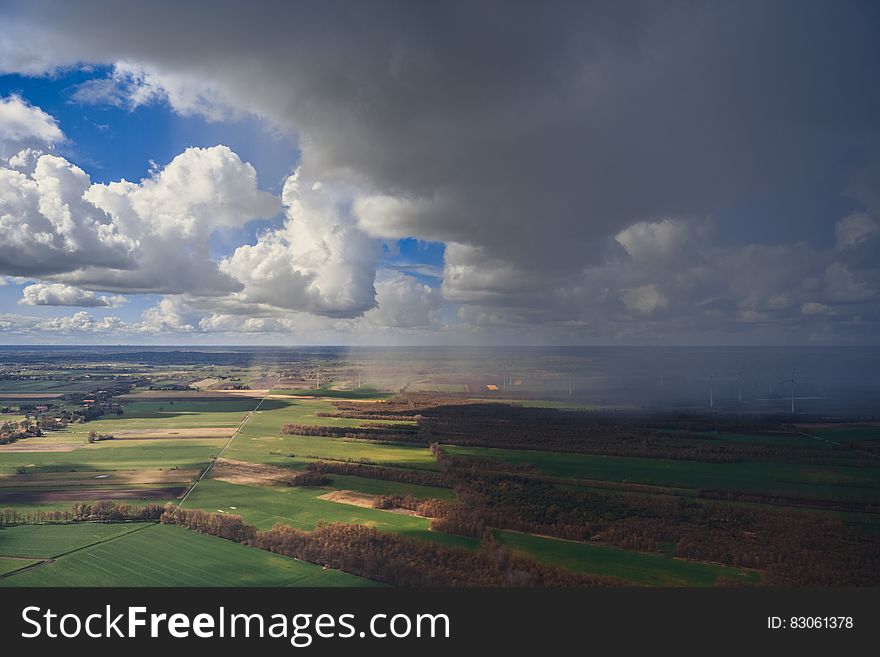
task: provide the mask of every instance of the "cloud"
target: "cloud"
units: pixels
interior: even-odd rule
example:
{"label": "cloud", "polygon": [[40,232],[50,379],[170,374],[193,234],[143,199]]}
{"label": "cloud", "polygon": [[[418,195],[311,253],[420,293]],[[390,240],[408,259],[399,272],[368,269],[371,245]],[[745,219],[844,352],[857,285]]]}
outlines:
{"label": "cloud", "polygon": [[156,305],[148,309],[143,313],[141,322],[134,327],[137,332],[162,334],[183,332],[188,333],[195,330],[193,324],[189,323],[189,318],[194,314],[179,297],[165,296]]}
{"label": "cloud", "polygon": [[25,172],[0,166],[0,235],[0,274],[36,277],[71,272],[87,264],[98,267],[131,267],[130,253],[135,243],[122,233],[109,216],[82,198],[90,186],[89,178],[82,170],[60,157],[43,153],[33,160],[33,169]]}
{"label": "cloud", "polygon": [[[880,59],[876,8],[867,3],[775,2],[639,4],[637,10],[608,3],[440,3],[428,9],[401,2],[295,4],[255,3],[205,15],[204,4],[162,2],[116,10],[111,4],[96,0],[75,5],[26,3],[3,9],[0,68],[35,74],[85,62],[114,65],[108,79],[91,81],[74,93],[77,100],[135,107],[160,101],[183,115],[200,114],[215,121],[250,112],[299,138],[302,180],[323,181],[326,190],[298,189],[299,201],[287,203],[285,225],[238,249],[217,268],[198,245],[212,225],[210,213],[170,212],[144,182],[88,194],[107,216],[94,219],[107,233],[99,248],[64,250],[90,233],[74,211],[70,231],[38,226],[26,234],[47,236],[32,249],[41,268],[58,261],[57,280],[94,289],[213,295],[227,306],[221,316],[274,309],[348,320],[381,306],[374,248],[378,241],[409,236],[446,243],[442,293],[446,301],[468,306],[463,321],[539,326],[581,339],[637,335],[698,335],[749,327],[788,336],[805,303],[825,304],[836,312],[811,318],[836,323],[859,312],[864,339],[870,339],[877,313],[876,219],[880,142],[880,92],[871,63]],[[855,207],[847,219],[827,214],[826,198],[847,193]],[[3,273],[24,273],[32,259],[24,255]],[[122,263],[71,267],[99,256]],[[113,243],[114,234],[137,241],[136,249]],[[841,159],[861,164],[839,172]],[[190,188],[178,186],[185,204]],[[0,248],[0,263],[13,259]]]}
{"label": "cloud", "polygon": [[658,290],[655,285],[645,285],[635,288],[628,288],[621,290],[621,296],[627,308],[646,315],[668,306],[668,300]]}
{"label": "cloud", "polygon": [[801,312],[805,315],[830,315],[835,313],[832,308],[824,304],[813,302],[809,302],[801,305]]}
{"label": "cloud", "polygon": [[615,239],[633,259],[642,261],[657,258],[667,258],[679,254],[693,239],[693,235],[697,226],[679,219],[666,219],[656,222],[641,221],[628,227],[617,234]]}
{"label": "cloud", "polygon": [[864,212],[855,212],[842,219],[837,222],[835,228],[836,242],[838,249],[844,249],[856,247],[865,243],[873,236],[880,232],[880,223],[876,219]]}
{"label": "cloud", "polygon": [[72,102],[91,105],[108,105],[132,109],[157,102],[167,102],[183,115],[200,115],[214,121],[228,120],[241,115],[232,108],[229,99],[219,97],[216,90],[186,76],[179,76],[169,72],[159,75],[134,62],[116,62],[109,77],[91,79],[77,85],[70,97]]}
{"label": "cloud", "polygon": [[108,317],[97,319],[86,311],[79,311],[70,316],[58,317],[43,321],[36,325],[36,329],[43,332],[52,332],[82,334],[95,333],[115,333],[127,327],[127,325],[117,317]]}
{"label": "cloud", "polygon": [[29,104],[18,95],[11,95],[0,99],[0,157],[7,157],[22,149],[32,146],[48,147],[64,141],[64,136],[55,119],[42,110]]}
{"label": "cloud", "polygon": [[85,172],[61,157],[44,154],[36,157],[31,171],[0,167],[0,229],[5,237],[0,243],[0,273],[38,278],[49,278],[61,283],[110,292],[224,294],[241,289],[241,284],[220,271],[210,256],[208,240],[217,229],[240,227],[254,219],[271,217],[281,209],[279,199],[257,188],[256,171],[226,146],[188,149],[139,183],[123,181],[93,185]]}
{"label": "cloud", "polygon": [[23,288],[23,295],[19,303],[27,305],[42,306],[69,306],[92,307],[116,307],[126,302],[125,296],[113,296],[97,295],[93,292],[63,284],[51,284],[39,283],[29,285]]}
{"label": "cloud", "polygon": [[377,298],[376,307],[365,313],[358,329],[363,330],[368,327],[384,329],[424,329],[439,328],[441,320],[440,311],[442,299],[438,290],[427,285],[420,283],[410,276],[389,272],[376,282]]}
{"label": "cloud", "polygon": [[377,262],[381,256],[381,243],[359,229],[349,211],[350,198],[344,190],[315,182],[307,183],[294,174],[285,183],[282,196],[286,212],[284,227],[267,231],[260,236],[255,244],[239,246],[220,266],[221,271],[243,284],[243,289],[235,298],[241,302],[267,304],[286,310],[294,310],[335,317],[356,317],[375,306],[375,278]]}

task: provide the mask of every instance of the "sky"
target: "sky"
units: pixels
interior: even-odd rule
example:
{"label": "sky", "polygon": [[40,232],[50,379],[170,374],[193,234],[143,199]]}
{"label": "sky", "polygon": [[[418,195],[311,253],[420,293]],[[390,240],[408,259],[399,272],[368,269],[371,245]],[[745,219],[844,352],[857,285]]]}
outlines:
{"label": "sky", "polygon": [[880,332],[880,45],[880,6],[869,1],[688,2],[354,2],[0,2],[0,344],[393,344],[877,345]]}

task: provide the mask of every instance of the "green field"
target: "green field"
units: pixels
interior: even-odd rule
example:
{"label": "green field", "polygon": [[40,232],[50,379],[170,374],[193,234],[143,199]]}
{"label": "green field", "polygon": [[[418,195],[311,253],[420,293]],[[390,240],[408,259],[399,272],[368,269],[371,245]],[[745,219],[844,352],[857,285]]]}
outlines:
{"label": "green field", "polygon": [[[223,455],[227,458],[258,463],[279,464],[304,468],[308,457],[373,461],[379,463],[421,468],[436,469],[437,465],[427,448],[423,446],[380,445],[361,440],[310,436],[282,435],[281,428],[286,424],[300,424],[353,427],[365,424],[364,420],[325,417],[317,416],[317,412],[331,412],[333,408],[329,401],[321,400],[301,400],[283,401],[283,406],[270,409],[260,408],[245,425]],[[295,466],[285,454],[294,453],[299,461]],[[404,426],[412,422],[399,422]]]}
{"label": "green field", "polygon": [[638,552],[609,546],[540,537],[516,532],[495,530],[493,534],[498,541],[516,553],[531,557],[540,562],[558,566],[575,571],[618,578],[642,586],[714,586],[724,581],[757,584],[759,580],[758,572],[718,565],[675,559],[668,555]]}
{"label": "green field", "polygon": [[[292,399],[288,400],[268,399],[261,404],[259,409],[247,424],[246,430],[253,435],[264,433],[278,433],[284,424],[293,423],[326,426],[353,427],[371,423],[367,420],[329,417],[317,415],[317,413],[331,413],[335,411],[332,401],[327,399]],[[402,420],[386,421],[381,422],[405,425],[414,425],[414,421]]]}
{"label": "green field", "polygon": [[39,562],[39,560],[33,559],[12,558],[0,557],[0,576],[26,567]]}
{"label": "green field", "polygon": [[336,489],[356,491],[374,495],[395,495],[410,496],[420,499],[428,499],[433,498],[451,500],[455,498],[455,494],[451,489],[431,486],[427,486],[355,476],[339,475],[330,475],[331,485]]}
{"label": "green field", "polygon": [[0,528],[0,555],[9,556],[43,558],[52,558],[71,551],[124,535],[142,527],[143,523],[72,523],[67,524],[24,525]]}
{"label": "green field", "polygon": [[815,435],[827,439],[835,441],[857,441],[880,440],[880,426],[860,425],[835,428],[819,428],[815,429],[811,428],[804,429],[804,433]]}
{"label": "green field", "polygon": [[755,444],[786,448],[803,448],[830,450],[835,447],[829,443],[812,437],[796,434],[752,434],[712,433],[707,435],[714,439],[730,443]]}
{"label": "green field", "polygon": [[[141,401],[125,403],[123,415],[109,415],[82,425],[71,425],[59,435],[86,436],[92,429],[102,434],[127,429],[162,429],[234,427],[238,426],[249,412],[255,408],[259,400],[246,398],[231,398],[226,401]],[[263,405],[273,406],[272,400],[266,400]]]}
{"label": "green field", "polygon": [[474,539],[429,531],[429,520],[425,518],[339,503],[317,498],[330,492],[330,489],[281,486],[255,486],[234,484],[207,478],[201,481],[184,503],[185,508],[198,508],[212,512],[222,512],[239,515],[248,523],[266,530],[279,523],[304,530],[313,530],[318,522],[338,522],[367,525],[381,531],[387,531],[444,544],[474,547],[478,542]]}
{"label": "green field", "polygon": [[152,441],[111,441],[86,445],[69,452],[12,452],[0,453],[0,475],[15,475],[18,466],[25,466],[30,473],[94,471],[98,472],[119,469],[200,468],[207,464],[225,443],[227,439],[193,439],[181,440],[164,439]]}
{"label": "green field", "polygon": [[880,467],[854,467],[761,462],[741,462],[720,464],[689,461],[605,456],[549,452],[444,446],[444,451],[452,455],[476,457],[504,461],[517,464],[531,464],[543,473],[561,477],[641,483],[685,488],[759,492],[824,499],[864,501],[880,501]]}
{"label": "green field", "polygon": [[253,436],[251,432],[242,431],[223,454],[225,458],[251,462],[291,466],[291,460],[285,454],[295,454],[301,468],[310,460],[319,459],[333,459],[360,461],[395,466],[435,470],[439,467],[426,446],[407,446],[378,444],[360,440],[314,436],[281,435],[277,430],[274,435],[268,434]]}
{"label": "green field", "polygon": [[350,390],[335,390],[327,388],[323,388],[317,391],[313,388],[305,389],[289,389],[280,388],[270,390],[270,394],[277,394],[297,396],[311,396],[335,399],[385,399],[393,395],[391,393],[379,391],[373,388],[361,388]]}
{"label": "green field", "polygon": [[0,586],[291,586],[370,586],[376,583],[340,571],[325,570],[321,567],[173,526],[142,524],[137,530],[119,538],[79,550],[46,564],[0,579]]}

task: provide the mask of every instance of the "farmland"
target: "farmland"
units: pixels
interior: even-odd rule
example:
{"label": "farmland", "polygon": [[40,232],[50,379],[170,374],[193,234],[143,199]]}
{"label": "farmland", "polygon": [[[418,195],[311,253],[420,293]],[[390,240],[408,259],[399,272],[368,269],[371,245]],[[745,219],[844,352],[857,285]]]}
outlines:
{"label": "farmland", "polygon": [[35,564],[40,560],[20,558],[0,557],[0,576],[22,569]]}
{"label": "farmland", "polygon": [[874,502],[880,501],[880,467],[852,468],[752,462],[728,464],[695,463],[671,460],[649,459],[480,448],[448,447],[447,451],[454,455],[492,459],[519,465],[528,464],[547,474],[561,477],[638,483],[689,489],[716,488],[738,491],[752,491],[773,494],[785,494],[831,500],[854,500]]}
{"label": "farmland", "polygon": [[116,524],[82,523],[67,525],[26,525],[0,529],[0,555],[7,556],[43,558],[53,558],[70,551],[79,549],[121,536],[141,528],[139,524]]}
{"label": "farmland", "polygon": [[[462,551],[479,561],[498,551],[562,573],[535,578],[596,577],[641,586],[678,586],[844,584],[870,579],[880,503],[880,464],[872,454],[879,436],[875,423],[810,421],[795,425],[757,415],[727,417],[701,413],[643,416],[620,411],[622,404],[530,394],[528,385],[556,386],[550,359],[537,365],[532,378],[518,375],[508,379],[459,359],[441,365],[425,355],[398,366],[319,352],[294,355],[288,363],[229,354],[139,354],[137,363],[124,353],[97,366],[89,360],[22,367],[0,384],[0,405],[8,427],[30,427],[0,446],[0,508],[15,526],[0,529],[0,581],[6,585],[102,584],[109,585],[360,585],[361,579],[178,527],[137,522],[97,524],[90,505],[111,501],[133,521],[152,502],[157,520],[164,504],[217,518],[216,525],[240,522],[268,536],[277,525],[312,534],[358,528],[376,532],[373,543],[400,539],[416,553],[441,550],[429,559],[457,564]],[[815,572],[807,579],[792,565],[809,560]]]}
{"label": "farmland", "polygon": [[430,532],[428,519],[399,513],[362,507],[321,499],[329,491],[321,488],[304,488],[280,486],[244,486],[208,479],[201,482],[195,491],[185,502],[186,508],[199,508],[208,511],[239,515],[247,522],[261,529],[268,529],[278,523],[306,530],[314,529],[319,522],[339,522],[351,524],[361,524],[381,530],[446,544],[473,547],[477,542],[464,537]]}
{"label": "farmland", "polygon": [[666,555],[623,550],[610,546],[559,540],[507,531],[496,531],[493,536],[503,545],[516,552],[523,553],[543,562],[593,574],[615,576],[638,585],[649,586],[712,586],[724,583],[757,584],[760,578],[756,572],[729,568],[715,564],[699,563],[676,559]]}
{"label": "farmland", "polygon": [[[38,567],[0,579],[0,586],[312,586],[369,586],[373,583],[357,577],[236,544],[217,538],[163,525],[146,525],[122,533],[111,539],[79,549]],[[54,528],[63,532],[71,527]],[[32,541],[30,536],[24,543]]]}

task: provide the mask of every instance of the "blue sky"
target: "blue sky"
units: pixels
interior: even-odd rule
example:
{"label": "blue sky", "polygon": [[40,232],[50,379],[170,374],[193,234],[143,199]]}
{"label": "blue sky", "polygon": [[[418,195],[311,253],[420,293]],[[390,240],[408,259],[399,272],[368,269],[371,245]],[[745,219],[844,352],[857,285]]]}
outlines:
{"label": "blue sky", "polygon": [[[155,167],[163,167],[187,148],[226,145],[257,169],[259,188],[279,196],[284,181],[299,164],[300,154],[296,141],[265,121],[249,114],[223,121],[212,121],[200,115],[183,115],[174,111],[167,102],[158,101],[136,106],[78,102],[74,96],[80,85],[91,80],[105,80],[112,72],[112,66],[85,66],[67,68],[45,76],[0,75],[0,98],[15,95],[55,117],[67,140],[53,150],[83,169],[95,183],[109,183],[121,180],[138,181],[151,175]],[[411,238],[385,242],[379,267],[401,273],[431,287],[439,286],[444,254],[444,244]],[[283,218],[280,212],[273,218],[252,220],[240,228],[219,228],[210,235],[210,255],[217,260],[229,256],[238,246],[255,242],[259,233],[282,226]],[[126,304],[116,308],[92,308],[88,311],[97,317],[117,316],[132,323],[162,298],[156,294],[130,294]],[[21,291],[30,281],[10,282],[0,287],[0,312],[20,310]],[[50,306],[29,306],[28,315],[51,317],[59,315],[59,308]]]}
{"label": "blue sky", "polygon": [[338,3],[331,20],[323,3],[233,3],[216,13],[211,2],[156,0],[109,12],[100,0],[0,5],[0,341],[217,342],[399,344],[876,344],[880,330],[880,99],[874,62],[880,61],[877,3],[810,0],[694,4],[677,0],[627,12],[612,3],[471,3],[464,21],[456,3],[440,3],[428,12],[418,3]]}

